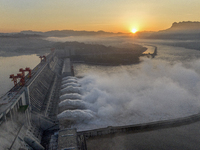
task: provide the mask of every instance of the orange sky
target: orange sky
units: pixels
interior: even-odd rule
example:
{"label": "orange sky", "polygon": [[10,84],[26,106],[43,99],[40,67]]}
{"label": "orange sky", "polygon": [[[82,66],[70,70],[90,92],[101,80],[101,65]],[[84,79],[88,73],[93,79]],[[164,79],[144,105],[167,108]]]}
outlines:
{"label": "orange sky", "polygon": [[44,31],[55,30],[64,30],[66,29],[95,31],[102,30],[110,32],[130,32],[132,28],[136,28],[141,31],[156,31],[165,29],[170,27],[173,22],[186,21],[200,21],[200,15],[199,11],[200,1],[198,0],[164,0],[160,1],[156,0],[144,0],[140,1],[132,0],[66,0],[41,0],[0,0],[0,32],[16,32],[24,30]]}

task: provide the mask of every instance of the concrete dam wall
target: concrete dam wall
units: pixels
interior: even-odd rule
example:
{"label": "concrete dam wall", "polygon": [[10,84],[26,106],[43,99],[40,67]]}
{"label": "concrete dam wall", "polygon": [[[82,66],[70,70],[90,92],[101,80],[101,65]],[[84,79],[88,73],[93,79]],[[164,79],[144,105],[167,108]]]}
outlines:
{"label": "concrete dam wall", "polygon": [[[0,149],[17,149],[21,148],[28,149],[42,149],[42,147],[39,143],[41,142],[43,133],[45,129],[56,125],[56,117],[57,113],[56,110],[57,104],[54,100],[59,94],[57,90],[57,86],[59,85],[59,79],[61,76],[63,63],[63,59],[60,59],[57,57],[55,51],[47,56],[46,61],[41,61],[32,71],[32,79],[26,79],[26,84],[22,87],[18,85],[14,87],[2,97],[3,101],[0,106],[0,130],[4,128],[9,123],[12,129],[5,129],[5,135],[9,136],[9,140],[3,140],[0,144]],[[27,144],[31,141],[37,144],[33,145]],[[1,134],[0,139],[5,139],[3,134]],[[18,121],[22,119],[24,121]]]}
{"label": "concrete dam wall", "polygon": [[41,113],[43,107],[45,107],[45,100],[47,100],[47,96],[48,92],[50,89],[52,83],[55,77],[55,73],[50,69],[48,65],[46,65],[42,71],[32,83],[29,87],[29,93],[31,106],[33,111],[40,113]]}
{"label": "concrete dam wall", "polygon": [[200,113],[186,117],[176,119],[159,121],[146,123],[141,124],[137,124],[124,126],[110,126],[106,128],[103,128],[91,130],[78,132],[78,136],[83,136],[87,138],[87,139],[90,138],[98,136],[106,135],[111,134],[123,134],[143,132],[160,129],[176,127],[186,125],[200,121]]}

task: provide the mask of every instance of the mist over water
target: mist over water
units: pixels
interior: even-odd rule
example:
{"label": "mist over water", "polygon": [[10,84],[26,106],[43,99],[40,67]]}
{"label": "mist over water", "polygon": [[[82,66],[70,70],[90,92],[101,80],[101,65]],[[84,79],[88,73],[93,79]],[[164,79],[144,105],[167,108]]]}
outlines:
{"label": "mist over water", "polygon": [[187,116],[192,114],[199,113],[200,97],[199,88],[200,90],[200,59],[196,59],[188,62],[171,62],[164,60],[143,58],[143,62],[139,66],[135,67],[125,66],[115,67],[115,70],[109,71],[102,71],[102,68],[89,72],[85,72],[83,78],[79,80],[79,84],[81,84],[83,94],[82,99],[85,104],[88,113],[91,112],[90,117],[85,117],[85,121],[77,123],[75,126],[80,130],[111,126],[127,125],[146,122],[170,119]]}
{"label": "mist over water", "polygon": [[49,37],[44,39],[46,40],[56,42],[69,42],[74,41],[87,43],[94,44],[99,44],[108,45],[106,46],[111,45],[115,45],[115,46],[119,44],[119,43],[123,43],[123,42],[128,39],[126,39],[124,36],[123,38],[119,36],[70,36],[66,37]]}

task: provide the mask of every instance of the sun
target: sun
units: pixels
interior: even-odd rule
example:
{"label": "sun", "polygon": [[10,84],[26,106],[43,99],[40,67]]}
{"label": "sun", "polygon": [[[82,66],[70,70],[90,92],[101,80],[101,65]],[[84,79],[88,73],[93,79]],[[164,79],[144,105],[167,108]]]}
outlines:
{"label": "sun", "polygon": [[137,33],[135,32],[139,31],[135,28],[131,29],[132,34],[133,33]]}

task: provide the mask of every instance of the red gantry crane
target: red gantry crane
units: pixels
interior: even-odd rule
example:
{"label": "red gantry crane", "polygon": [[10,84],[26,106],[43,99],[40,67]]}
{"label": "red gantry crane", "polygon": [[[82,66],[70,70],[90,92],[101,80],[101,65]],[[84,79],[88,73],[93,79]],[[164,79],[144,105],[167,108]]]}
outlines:
{"label": "red gantry crane", "polygon": [[25,80],[23,75],[21,72],[19,75],[18,73],[16,77],[14,74],[9,75],[11,76],[9,77],[12,78],[14,82],[15,87],[17,84],[17,79],[20,79],[20,85],[24,86],[23,85],[25,84]]}
{"label": "red gantry crane", "polygon": [[11,73],[10,78],[14,80],[11,81],[13,81],[15,86],[17,85],[17,81],[18,77],[16,75],[15,77],[13,73],[12,75]]}
{"label": "red gantry crane", "polygon": [[39,57],[41,60],[42,63],[43,59],[46,63],[46,56],[42,55],[44,56],[39,56]]}
{"label": "red gantry crane", "polygon": [[30,73],[29,74],[28,77],[31,78],[31,69],[27,67],[25,69],[21,68],[20,67],[19,72],[22,72],[23,76],[25,76],[25,73],[26,71]]}
{"label": "red gantry crane", "polygon": [[19,72],[23,72],[16,75],[18,76],[16,76],[13,74],[10,75],[10,78],[14,80],[11,81],[14,81],[14,86],[18,85],[17,84],[17,79],[20,79],[20,85],[24,86],[25,84],[25,72],[28,71],[29,73],[28,77],[31,78],[31,69],[29,68],[24,68],[26,69],[21,68],[20,67]]}

